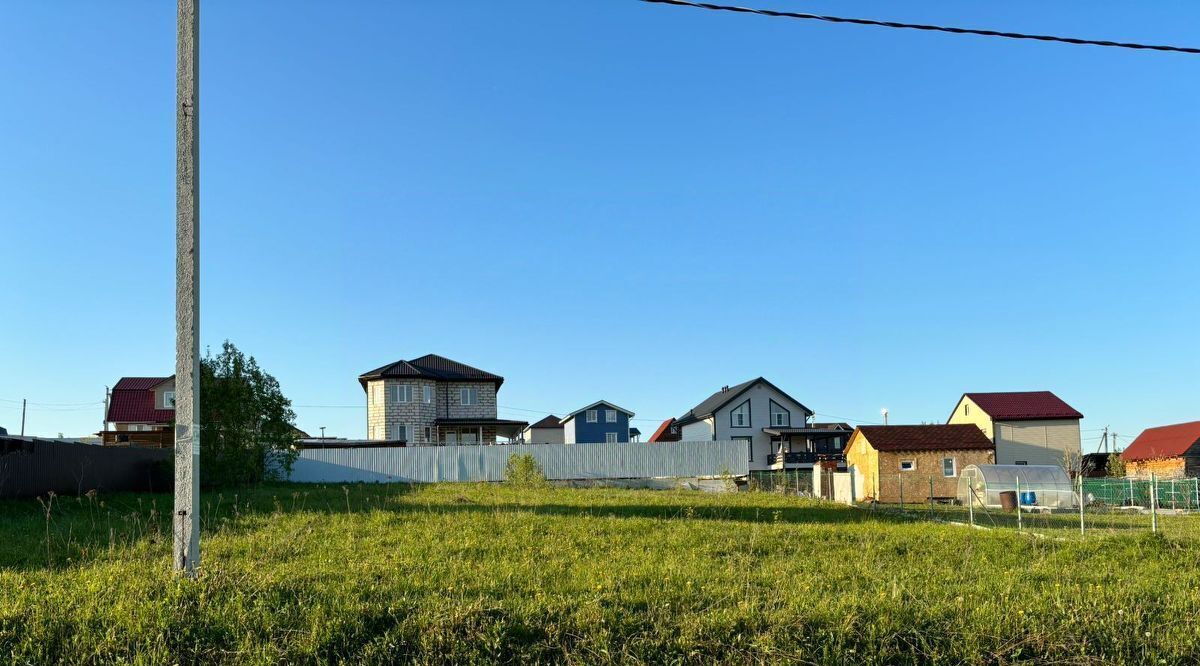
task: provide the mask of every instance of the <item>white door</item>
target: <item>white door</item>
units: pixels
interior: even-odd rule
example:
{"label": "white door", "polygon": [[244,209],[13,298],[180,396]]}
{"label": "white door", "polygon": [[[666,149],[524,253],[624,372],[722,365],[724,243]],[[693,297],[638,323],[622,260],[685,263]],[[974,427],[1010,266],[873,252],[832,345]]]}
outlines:
{"label": "white door", "polygon": [[457,446],[458,442],[458,433],[455,431],[449,431],[445,433],[445,444],[449,446]]}

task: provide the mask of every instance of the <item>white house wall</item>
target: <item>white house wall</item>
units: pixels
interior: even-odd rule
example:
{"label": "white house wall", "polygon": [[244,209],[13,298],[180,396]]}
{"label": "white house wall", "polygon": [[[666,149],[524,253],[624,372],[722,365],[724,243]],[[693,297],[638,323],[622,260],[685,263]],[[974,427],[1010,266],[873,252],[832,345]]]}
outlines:
{"label": "white house wall", "polygon": [[526,432],[526,442],[530,443],[547,444],[560,444],[564,443],[564,432],[565,428],[529,428]]}
{"label": "white house wall", "polygon": [[[767,457],[771,452],[770,436],[761,430],[771,426],[769,401],[772,400],[790,411],[791,427],[804,427],[806,412],[799,404],[762,383],[758,383],[717,411],[715,415],[715,440],[731,440],[736,437],[752,437],[752,460],[750,464],[750,470],[764,470],[770,468],[767,462]],[[751,403],[750,427],[731,427],[730,413],[748,399]],[[685,435],[684,440],[691,439]]]}
{"label": "white house wall", "polygon": [[685,425],[681,429],[681,439],[684,441],[706,441],[714,439],[713,432],[712,419],[705,419],[703,420]]}
{"label": "white house wall", "polygon": [[565,423],[562,432],[562,443],[575,443],[576,440],[575,435],[575,419],[571,419]]}

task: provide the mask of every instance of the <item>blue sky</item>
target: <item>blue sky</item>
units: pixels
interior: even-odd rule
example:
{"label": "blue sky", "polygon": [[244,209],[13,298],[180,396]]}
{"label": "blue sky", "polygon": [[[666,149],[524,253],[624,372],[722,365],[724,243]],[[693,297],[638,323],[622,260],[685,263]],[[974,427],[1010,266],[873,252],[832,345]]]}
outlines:
{"label": "blue sky", "polygon": [[[501,417],[534,419],[604,398],[637,412],[640,427],[685,411],[718,387],[763,374],[823,416],[875,421],[885,405],[894,423],[944,420],[963,391],[1051,389],[1085,413],[1085,450],[1105,424],[1128,436],[1147,426],[1200,418],[1200,290],[1196,290],[1200,218],[1200,57],[841,26],[646,5],[632,0],[297,3],[207,1],[202,14],[202,340],[214,349],[228,337],[279,378],[306,431],[364,437],[365,400],[356,375],[388,362],[435,352],[504,375]],[[31,399],[30,433],[80,435],[100,428],[104,386],[123,376],[173,372],[174,2],[0,4],[0,277],[6,287],[0,307],[0,426],[19,427],[19,398]],[[762,2],[763,7],[1154,43],[1200,44],[1200,7],[1193,2]]]}

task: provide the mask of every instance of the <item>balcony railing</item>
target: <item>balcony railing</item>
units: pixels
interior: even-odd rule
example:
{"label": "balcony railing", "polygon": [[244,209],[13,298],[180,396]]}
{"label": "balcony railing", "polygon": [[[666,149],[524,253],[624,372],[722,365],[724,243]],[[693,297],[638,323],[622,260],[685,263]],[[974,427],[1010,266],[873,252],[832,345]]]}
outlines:
{"label": "balcony railing", "polygon": [[840,462],[844,461],[844,457],[841,453],[833,452],[786,452],[781,454],[775,453],[769,454],[767,459],[768,465],[783,464],[787,465],[796,464],[809,464],[817,462],[830,460]]}

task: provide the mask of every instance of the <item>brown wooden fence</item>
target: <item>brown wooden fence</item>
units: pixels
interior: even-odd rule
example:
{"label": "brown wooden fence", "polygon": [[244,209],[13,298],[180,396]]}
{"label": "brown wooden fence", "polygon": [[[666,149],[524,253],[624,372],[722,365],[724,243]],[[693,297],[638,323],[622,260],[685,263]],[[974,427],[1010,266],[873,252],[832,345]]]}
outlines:
{"label": "brown wooden fence", "polygon": [[129,447],[108,447],[83,444],[68,441],[22,437],[0,436],[0,498],[36,497],[52,491],[60,495],[80,495],[92,490],[101,492],[138,491],[167,492],[171,487],[170,459],[173,454],[172,450]]}

